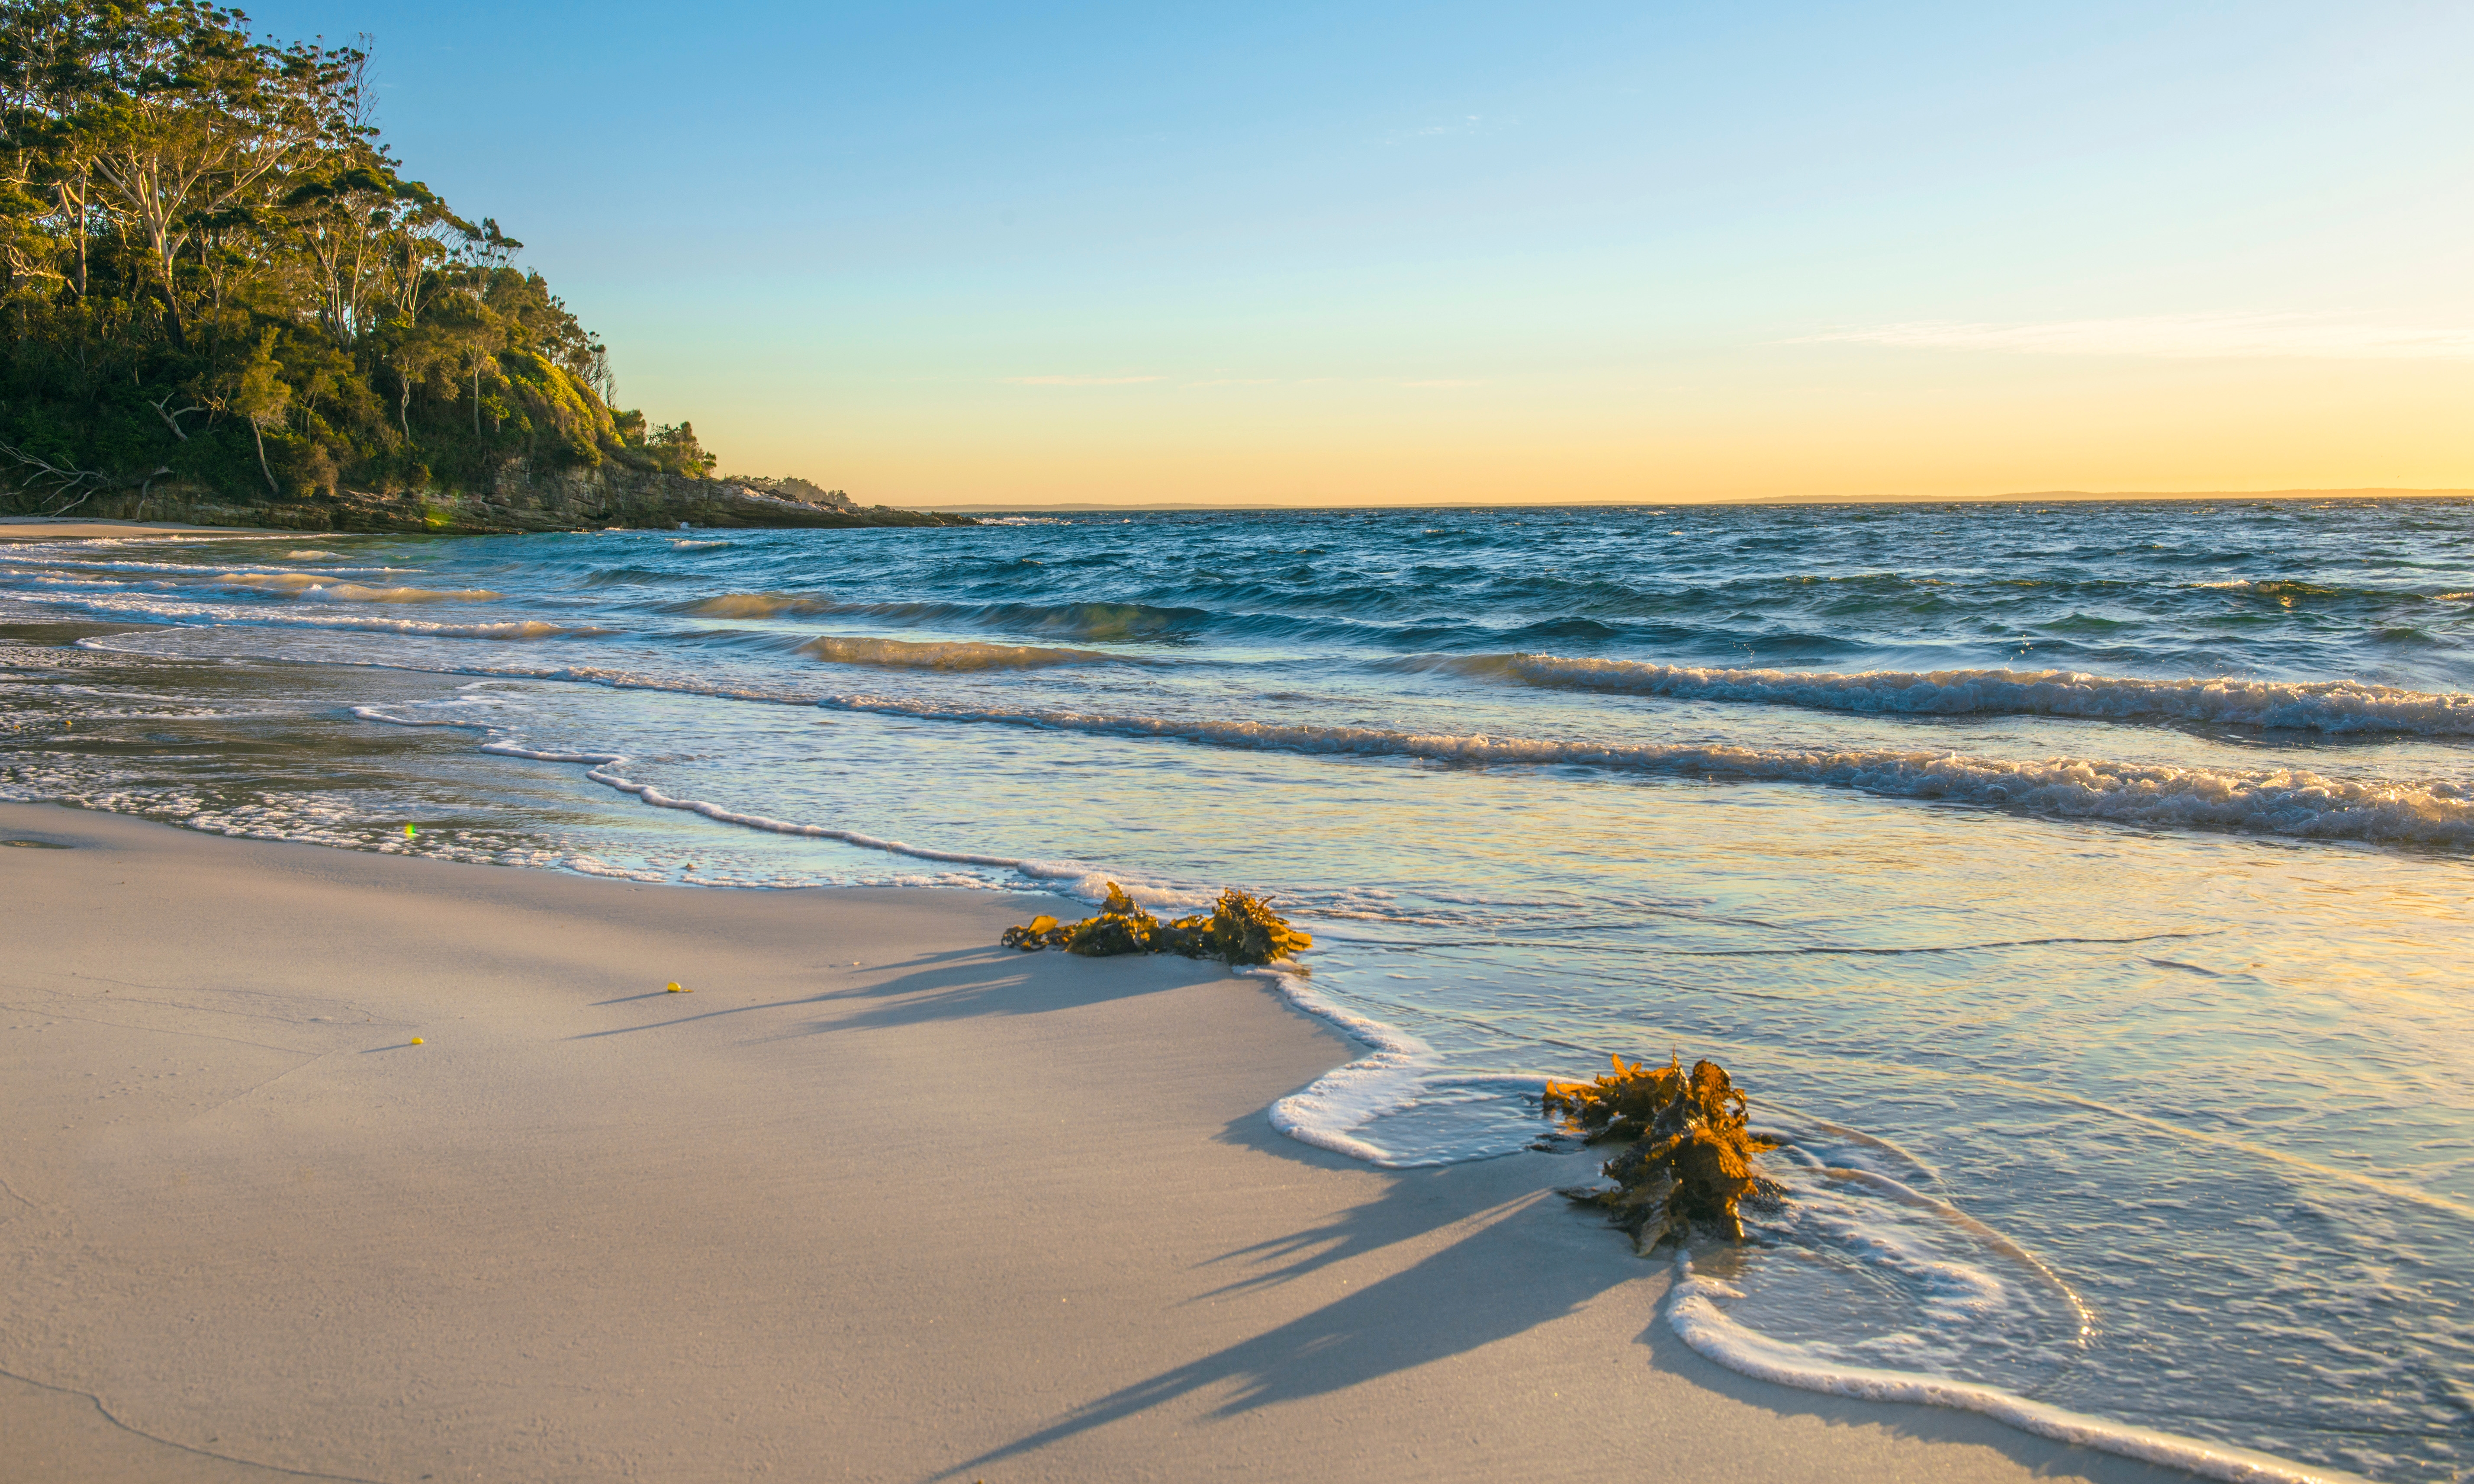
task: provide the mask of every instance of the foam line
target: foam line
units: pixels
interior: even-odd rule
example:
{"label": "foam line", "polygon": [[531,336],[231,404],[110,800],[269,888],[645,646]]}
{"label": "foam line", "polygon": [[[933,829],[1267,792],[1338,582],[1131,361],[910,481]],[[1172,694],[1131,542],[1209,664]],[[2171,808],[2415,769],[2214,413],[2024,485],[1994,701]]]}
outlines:
{"label": "foam line", "polygon": [[1402,1161],[1354,1133],[1384,1114],[1411,1106],[1436,1060],[1430,1046],[1397,1029],[1349,1010],[1316,993],[1306,975],[1290,967],[1275,965],[1238,969],[1241,974],[1271,978],[1293,1007],[1329,1023],[1371,1052],[1326,1073],[1304,1089],[1273,1102],[1267,1113],[1273,1129],[1298,1141],[1382,1167],[1395,1168],[1450,1162],[1441,1159]]}
{"label": "foam line", "polygon": [[1677,1251],[1677,1280],[1668,1301],[1668,1324],[1687,1345],[1712,1361],[1746,1376],[1805,1390],[1869,1400],[1931,1405],[1975,1412],[2033,1435],[2180,1470],[2226,1484],[2364,1484],[2355,1474],[2294,1463],[2241,1448],[2180,1437],[2036,1402],[1998,1388],[1913,1373],[1829,1364],[1734,1322],[1718,1307],[1717,1299],[1742,1297],[1738,1289],[1694,1274],[1687,1253]]}
{"label": "foam line", "polygon": [[95,594],[77,596],[44,594],[36,600],[55,607],[71,607],[164,623],[203,619],[217,624],[394,633],[411,635],[512,640],[601,635],[617,632],[596,626],[561,625],[534,620],[461,624],[352,614],[311,615],[258,609],[249,610],[148,597]]}

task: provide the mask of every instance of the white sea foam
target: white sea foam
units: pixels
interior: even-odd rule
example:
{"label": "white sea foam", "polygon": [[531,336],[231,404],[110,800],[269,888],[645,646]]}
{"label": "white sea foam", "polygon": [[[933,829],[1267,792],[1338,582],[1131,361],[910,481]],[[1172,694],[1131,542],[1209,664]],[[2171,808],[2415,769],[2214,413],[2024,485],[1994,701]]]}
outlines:
{"label": "white sea foam", "polygon": [[1935,1405],[1976,1412],[2037,1436],[2182,1470],[2229,1484],[2359,1484],[2356,1476],[2338,1471],[2301,1465],[2247,1449],[2163,1433],[2033,1401],[1998,1388],[1921,1374],[1841,1364],[1768,1337],[1730,1319],[1718,1301],[1743,1297],[1742,1292],[1722,1281],[1695,1275],[1688,1254],[1677,1252],[1677,1281],[1668,1300],[1669,1327],[1693,1349],[1717,1363],[1754,1378],[1811,1391],[1879,1401]]}
{"label": "white sea foam", "polygon": [[1308,976],[1277,964],[1240,971],[1273,979],[1285,997],[1301,1010],[1330,1023],[1370,1049],[1370,1053],[1325,1074],[1309,1087],[1272,1104],[1268,1117],[1276,1130],[1302,1142],[1384,1167],[1448,1162],[1441,1159],[1395,1159],[1392,1152],[1364,1137],[1362,1131],[1383,1115],[1412,1106],[1437,1062],[1429,1045],[1391,1026],[1349,1010],[1316,992]]}
{"label": "white sea foam", "polygon": [[2283,682],[2230,679],[2147,680],[2062,671],[1968,670],[1839,673],[1685,666],[1534,654],[1410,657],[1396,664],[1540,685],[1692,699],[1775,704],[1848,712],[1918,715],[2044,715],[2102,720],[2193,722],[2332,732],[2454,736],[2474,735],[2474,694],[2420,692],[2356,682]]}
{"label": "white sea foam", "polygon": [[981,709],[862,695],[826,697],[818,704],[837,709],[1133,736],[1153,736],[1242,749],[1419,758],[1477,764],[1580,765],[1653,773],[1840,786],[1883,796],[1924,799],[2146,826],[2189,827],[2457,848],[2474,845],[2474,791],[2445,781],[2414,784],[2327,778],[2299,769],[2223,771],[2067,757],[2006,761],[1923,751],[1777,749],[1682,743],[1610,743],[1321,726],[1022,709]]}

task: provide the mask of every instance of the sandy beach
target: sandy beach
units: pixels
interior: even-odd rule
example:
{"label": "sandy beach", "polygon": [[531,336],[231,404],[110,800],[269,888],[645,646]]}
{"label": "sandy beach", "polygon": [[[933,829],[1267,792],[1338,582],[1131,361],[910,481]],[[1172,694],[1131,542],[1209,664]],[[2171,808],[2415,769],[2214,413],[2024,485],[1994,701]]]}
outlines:
{"label": "sandy beach", "polygon": [[25,515],[0,515],[0,542],[27,542],[152,536],[291,534],[270,532],[260,528],[213,527],[175,522],[107,519],[85,520]]}
{"label": "sandy beach", "polygon": [[1541,1191],[1581,1165],[1539,1154],[1439,1170],[1385,1173],[1294,1143],[1266,1125],[1265,1105],[1347,1056],[1347,1044],[1252,980],[1184,963],[1013,955],[990,946],[1002,925],[1054,900],[957,891],[705,892],[216,837],[80,810],[0,805],[0,873],[10,902],[0,1114],[0,1424],[10,1480],[709,1479],[1493,1478],[1564,1466],[1767,1479],[2178,1477],[1941,1410],[1867,1405],[1745,1381],[1688,1352],[1658,1317],[1667,1270]]}

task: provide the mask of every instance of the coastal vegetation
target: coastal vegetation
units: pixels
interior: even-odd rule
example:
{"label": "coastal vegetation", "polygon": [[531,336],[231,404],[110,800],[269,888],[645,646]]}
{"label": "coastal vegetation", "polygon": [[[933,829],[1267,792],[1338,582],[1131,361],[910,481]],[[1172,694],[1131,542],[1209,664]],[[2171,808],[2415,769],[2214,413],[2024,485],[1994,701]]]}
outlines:
{"label": "coastal vegetation", "polygon": [[617,410],[610,353],[536,274],[511,264],[521,245],[489,217],[473,222],[403,169],[379,137],[365,50],[255,38],[242,12],[192,0],[17,0],[0,5],[0,485],[63,513],[101,493],[179,483],[231,498],[330,502],[346,490],[380,495],[479,490],[517,476],[612,467],[701,481],[716,465],[688,422],[652,426],[642,412]]}
{"label": "coastal vegetation", "polygon": [[1735,1241],[1744,1235],[1739,1207],[1774,1205],[1783,1188],[1758,1172],[1751,1156],[1780,1146],[1749,1132],[1747,1099],[1718,1064],[1701,1059],[1686,1073],[1676,1057],[1665,1066],[1627,1063],[1613,1056],[1613,1072],[1589,1083],[1549,1082],[1540,1102],[1543,1111],[1590,1142],[1624,1138],[1630,1145],[1602,1167],[1614,1185],[1577,1187],[1562,1191],[1569,1199],[1606,1209],[1611,1222],[1630,1233],[1644,1256],[1665,1240],[1686,1241],[1697,1222]]}
{"label": "coastal vegetation", "polygon": [[1212,912],[1162,922],[1142,909],[1113,881],[1099,914],[1068,923],[1046,914],[1005,931],[1002,944],[1028,951],[1054,946],[1086,957],[1172,952],[1190,958],[1215,958],[1231,965],[1263,965],[1311,946],[1311,935],[1293,927],[1262,899],[1226,888]]}

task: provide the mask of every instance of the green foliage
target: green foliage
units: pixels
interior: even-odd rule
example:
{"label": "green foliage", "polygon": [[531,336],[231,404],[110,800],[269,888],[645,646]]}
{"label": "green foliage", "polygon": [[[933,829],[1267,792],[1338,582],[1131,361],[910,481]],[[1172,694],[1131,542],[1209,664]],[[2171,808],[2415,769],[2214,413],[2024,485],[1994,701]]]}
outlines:
{"label": "green foliage", "polygon": [[1696,1221],[1734,1240],[1743,1239],[1740,1204],[1768,1205],[1780,1199],[1781,1187],[1758,1174],[1751,1156],[1780,1146],[1748,1131],[1748,1101],[1720,1065],[1703,1059],[1686,1073],[1675,1057],[1666,1067],[1627,1063],[1615,1055],[1613,1074],[1589,1083],[1549,1082],[1541,1101],[1541,1110],[1591,1142],[1627,1138],[1631,1145],[1602,1167],[1616,1186],[1565,1189],[1565,1197],[1607,1209],[1612,1222],[1631,1233],[1643,1255],[1664,1240],[1685,1241]]}
{"label": "green foliage", "polygon": [[1141,909],[1112,881],[1100,914],[1069,924],[1044,915],[1028,923],[1007,928],[1001,940],[1004,945],[1028,951],[1054,945],[1082,956],[1108,956],[1151,952],[1175,952],[1190,958],[1216,958],[1232,965],[1262,965],[1311,946],[1311,936],[1292,927],[1263,901],[1233,889],[1225,890],[1212,914],[1189,916],[1164,924]]}
{"label": "green foliage", "polygon": [[69,490],[133,487],[159,477],[297,499],[352,490],[486,489],[502,471],[594,467],[607,461],[703,477],[715,465],[687,423],[648,431],[642,414],[612,410],[608,354],[537,275],[509,266],[521,246],[489,218],[474,226],[399,167],[372,126],[366,59],[354,49],[255,40],[241,12],[192,0],[0,0],[0,491],[59,505]]}

